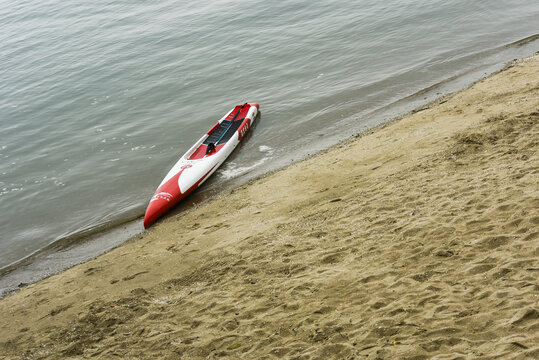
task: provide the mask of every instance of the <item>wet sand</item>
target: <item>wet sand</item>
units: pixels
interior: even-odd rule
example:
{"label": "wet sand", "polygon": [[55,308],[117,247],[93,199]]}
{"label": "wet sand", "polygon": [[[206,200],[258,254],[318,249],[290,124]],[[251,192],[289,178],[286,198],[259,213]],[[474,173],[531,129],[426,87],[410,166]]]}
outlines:
{"label": "wet sand", "polygon": [[27,287],[0,300],[0,359],[116,358],[143,359],[218,358],[365,359],[539,359],[539,161],[539,55],[519,61],[470,87],[296,164],[252,182],[185,213],[170,217],[122,246],[102,256]]}

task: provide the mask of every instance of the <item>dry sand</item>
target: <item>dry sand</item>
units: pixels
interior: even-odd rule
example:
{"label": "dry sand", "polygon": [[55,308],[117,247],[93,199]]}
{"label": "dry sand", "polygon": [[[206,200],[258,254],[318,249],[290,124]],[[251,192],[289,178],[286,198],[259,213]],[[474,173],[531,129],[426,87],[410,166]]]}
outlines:
{"label": "dry sand", "polygon": [[27,287],[0,301],[0,359],[114,358],[145,359],[233,358],[348,359],[539,359],[539,245],[538,238],[539,210],[539,55],[519,61],[467,89],[313,157],[251,183],[188,212],[169,218],[122,246],[98,258]]}

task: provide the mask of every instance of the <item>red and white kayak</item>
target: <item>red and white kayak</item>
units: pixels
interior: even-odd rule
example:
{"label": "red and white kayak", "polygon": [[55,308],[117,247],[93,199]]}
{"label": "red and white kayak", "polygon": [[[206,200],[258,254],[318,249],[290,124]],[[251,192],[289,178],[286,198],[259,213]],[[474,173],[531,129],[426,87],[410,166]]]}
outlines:
{"label": "red and white kayak", "polygon": [[221,119],[184,154],[168,173],[155,192],[148,205],[144,219],[144,227],[148,229],[155,221],[176,204],[196,189],[216,171],[243,138],[255,120],[259,110],[259,103],[246,103],[237,106]]}

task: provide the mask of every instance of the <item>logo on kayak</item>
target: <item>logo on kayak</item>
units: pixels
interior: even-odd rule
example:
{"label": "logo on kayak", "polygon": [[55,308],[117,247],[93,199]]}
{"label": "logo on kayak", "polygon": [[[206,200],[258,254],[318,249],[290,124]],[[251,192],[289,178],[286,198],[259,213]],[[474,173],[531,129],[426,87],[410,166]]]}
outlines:
{"label": "logo on kayak", "polygon": [[161,193],[156,194],[151,198],[150,202],[152,202],[161,199],[165,200],[169,202],[172,199],[173,195],[169,193],[163,192],[159,192]]}
{"label": "logo on kayak", "polygon": [[190,168],[193,166],[189,164],[187,164],[182,166],[181,165],[180,170],[183,170],[188,168]]}
{"label": "logo on kayak", "polygon": [[239,139],[237,140],[241,140],[249,129],[250,125],[250,119],[248,118],[246,122],[239,130]]}

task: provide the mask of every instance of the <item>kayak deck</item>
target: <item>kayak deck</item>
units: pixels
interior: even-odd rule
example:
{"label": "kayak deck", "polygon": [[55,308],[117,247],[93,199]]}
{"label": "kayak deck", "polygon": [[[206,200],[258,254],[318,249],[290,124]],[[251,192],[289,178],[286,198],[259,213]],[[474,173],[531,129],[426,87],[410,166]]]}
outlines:
{"label": "kayak deck", "polygon": [[[250,106],[241,105],[237,105],[227,116],[223,121],[215,126],[208,132],[208,136],[202,143],[188,158],[188,160],[194,160],[203,158],[207,155],[210,156],[216,153],[231,139],[243,122],[248,113]],[[211,145],[215,150],[208,153],[208,149]]]}
{"label": "kayak deck", "polygon": [[[216,145],[223,144],[227,142],[233,135],[242,123],[244,118],[233,120],[232,125],[230,120],[224,120],[212,131],[207,139],[203,143],[203,145],[208,145],[213,142]],[[216,142],[226,129],[226,132],[221,138],[217,144]],[[227,127],[229,127],[227,131]]]}

